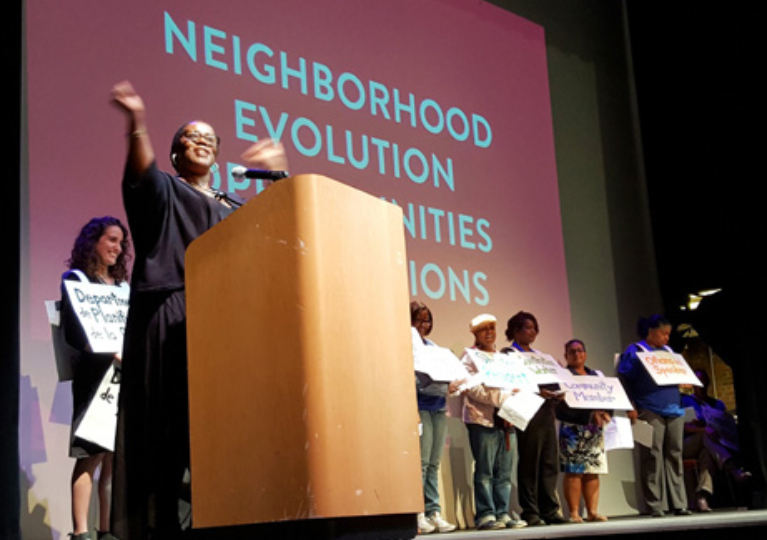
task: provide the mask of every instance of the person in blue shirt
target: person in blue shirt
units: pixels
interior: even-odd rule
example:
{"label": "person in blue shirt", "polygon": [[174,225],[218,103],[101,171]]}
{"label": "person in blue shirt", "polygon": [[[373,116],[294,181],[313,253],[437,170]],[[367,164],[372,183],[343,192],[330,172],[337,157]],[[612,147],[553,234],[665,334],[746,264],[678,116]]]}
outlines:
{"label": "person in blue shirt", "polygon": [[638,357],[638,352],[671,351],[668,343],[672,328],[671,323],[662,315],[653,315],[639,320],[638,329],[640,341],[628,346],[620,358],[617,371],[620,379],[635,409],[628,414],[633,424],[640,418],[653,427],[653,440],[650,448],[640,445],[640,464],[639,479],[645,501],[652,517],[664,517],[666,510],[677,515],[690,515],[683,478],[683,458],[684,410],[681,405],[681,395],[677,385],[658,385]]}
{"label": "person in blue shirt", "polygon": [[[462,381],[444,383],[431,380],[425,373],[416,372],[416,382],[418,409],[421,426],[420,444],[424,501],[424,513],[418,514],[418,530],[421,535],[436,532],[445,533],[454,531],[457,527],[442,517],[438,485],[439,468],[446,440],[447,428],[446,396],[457,392]],[[425,346],[435,346],[433,342],[426,337],[431,333],[433,326],[433,317],[429,308],[421,302],[415,301],[410,303],[411,324]]]}

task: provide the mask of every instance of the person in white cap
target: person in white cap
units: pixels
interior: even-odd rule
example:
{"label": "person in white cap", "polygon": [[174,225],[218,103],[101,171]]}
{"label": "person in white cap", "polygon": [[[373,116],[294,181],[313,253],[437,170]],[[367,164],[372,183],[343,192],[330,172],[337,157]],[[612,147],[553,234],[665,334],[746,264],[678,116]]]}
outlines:
{"label": "person in white cap", "polygon": [[[524,527],[526,523],[511,516],[509,505],[512,485],[511,477],[516,450],[514,427],[497,415],[503,401],[514,392],[497,388],[488,387],[483,384],[469,389],[464,395],[463,420],[467,426],[471,450],[475,461],[473,481],[475,504],[475,524],[478,530],[489,530]],[[495,361],[496,318],[489,314],[481,314],[471,320],[470,330],[474,335],[474,354],[465,353],[462,360],[468,372],[474,374],[481,372],[482,363]]]}

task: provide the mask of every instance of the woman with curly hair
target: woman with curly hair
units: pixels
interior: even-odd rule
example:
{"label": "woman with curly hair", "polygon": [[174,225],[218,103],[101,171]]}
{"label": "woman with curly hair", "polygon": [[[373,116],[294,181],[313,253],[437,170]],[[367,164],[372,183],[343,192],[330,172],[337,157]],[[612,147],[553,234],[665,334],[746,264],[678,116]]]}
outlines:
{"label": "woman with curly hair", "polygon": [[70,456],[76,459],[71,480],[71,490],[73,531],[72,536],[74,540],[90,538],[88,530],[88,514],[95,473],[100,465],[101,469],[98,484],[99,508],[99,539],[109,530],[112,469],[112,453],[99,445],[75,436],[76,427],[82,419],[102,380],[115,359],[119,360],[119,354],[91,353],[87,337],[69,300],[64,281],[83,281],[118,287],[127,285],[128,276],[129,244],[127,229],[116,217],[107,216],[91,219],[82,229],[76,239],[67,265],[69,270],[63,274],[61,286],[61,322],[66,342],[79,352],[73,362],[73,378],[72,382],[73,404],[72,427],[70,438]]}

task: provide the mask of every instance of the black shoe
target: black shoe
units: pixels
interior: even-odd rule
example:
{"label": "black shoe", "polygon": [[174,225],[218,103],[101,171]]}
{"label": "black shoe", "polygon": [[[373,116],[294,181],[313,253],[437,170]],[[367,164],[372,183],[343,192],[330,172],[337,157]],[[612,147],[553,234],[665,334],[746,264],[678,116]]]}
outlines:
{"label": "black shoe", "polygon": [[558,514],[553,514],[555,515],[547,516],[545,519],[546,523],[553,525],[557,525],[566,524],[570,521],[566,519],[562,516]]}
{"label": "black shoe", "polygon": [[650,513],[651,517],[656,518],[664,517],[666,514],[661,510],[654,510]]}
{"label": "black shoe", "polygon": [[543,526],[548,525],[541,517],[537,515],[533,515],[525,516],[523,514],[523,518],[527,523],[528,527]]}
{"label": "black shoe", "polygon": [[686,508],[675,509],[674,514],[677,516],[687,516],[692,515],[692,511]]}

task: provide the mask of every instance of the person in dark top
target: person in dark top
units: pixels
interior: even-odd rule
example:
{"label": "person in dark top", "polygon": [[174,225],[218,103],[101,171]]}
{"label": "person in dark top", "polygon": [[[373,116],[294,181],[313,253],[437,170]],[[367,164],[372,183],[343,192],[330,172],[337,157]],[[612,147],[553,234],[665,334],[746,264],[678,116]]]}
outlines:
{"label": "person in dark top", "polygon": [[[559,500],[556,492],[558,476],[558,442],[555,413],[556,404],[563,399],[563,394],[557,392],[559,385],[539,385],[539,395],[546,400],[530,421],[526,429],[519,432],[518,441],[519,445],[518,486],[519,503],[522,508],[522,519],[532,526],[569,523],[561,514]],[[520,311],[508,320],[505,334],[511,345],[501,351],[515,351],[523,353],[538,352],[531,347],[539,332],[538,321],[532,313]]]}
{"label": "person in dark top", "polygon": [[[583,523],[580,513],[580,501],[583,496],[587,513],[587,521],[594,522],[608,521],[606,517],[598,513],[600,474],[607,474],[608,466],[604,441],[603,427],[611,421],[612,411],[602,410],[572,408],[563,401],[557,405],[556,416],[560,423],[560,469],[564,473],[563,489],[569,512],[571,523]],[[565,356],[569,371],[576,376],[601,376],[601,373],[586,366],[586,350],[584,342],[575,338],[565,343]]]}
{"label": "person in dark top", "polygon": [[127,228],[116,218],[107,216],[91,219],[82,229],[75,240],[70,259],[66,262],[69,270],[62,275],[61,292],[61,325],[66,343],[78,352],[73,362],[73,378],[72,382],[73,408],[69,456],[76,459],[71,479],[71,499],[73,526],[72,539],[79,540],[89,538],[88,516],[95,472],[101,467],[98,483],[99,514],[98,537],[102,538],[110,529],[110,495],[112,476],[112,453],[96,443],[75,436],[76,428],[84,416],[102,380],[115,359],[119,359],[119,354],[97,353],[91,352],[86,334],[70,301],[64,281],[84,281],[117,287],[126,285],[128,277],[129,243]]}
{"label": "person in dark top", "polygon": [[[242,201],[231,195],[219,193],[211,188],[212,171],[220,148],[220,140],[210,124],[200,121],[187,122],[173,136],[170,159],[178,175],[172,175],[159,170],[147,128],[144,102],[127,80],[112,87],[112,102],[125,113],[128,123],[128,152],[122,187],[124,203],[135,245],[131,300],[124,347],[125,364],[119,407],[115,461],[112,522],[113,533],[121,540],[170,539],[178,537],[191,526],[191,508],[189,504],[189,441],[184,257],[186,249],[192,241],[229,215]],[[260,168],[286,170],[287,166],[284,150],[279,144],[265,138],[249,148],[241,157],[246,163]]]}

